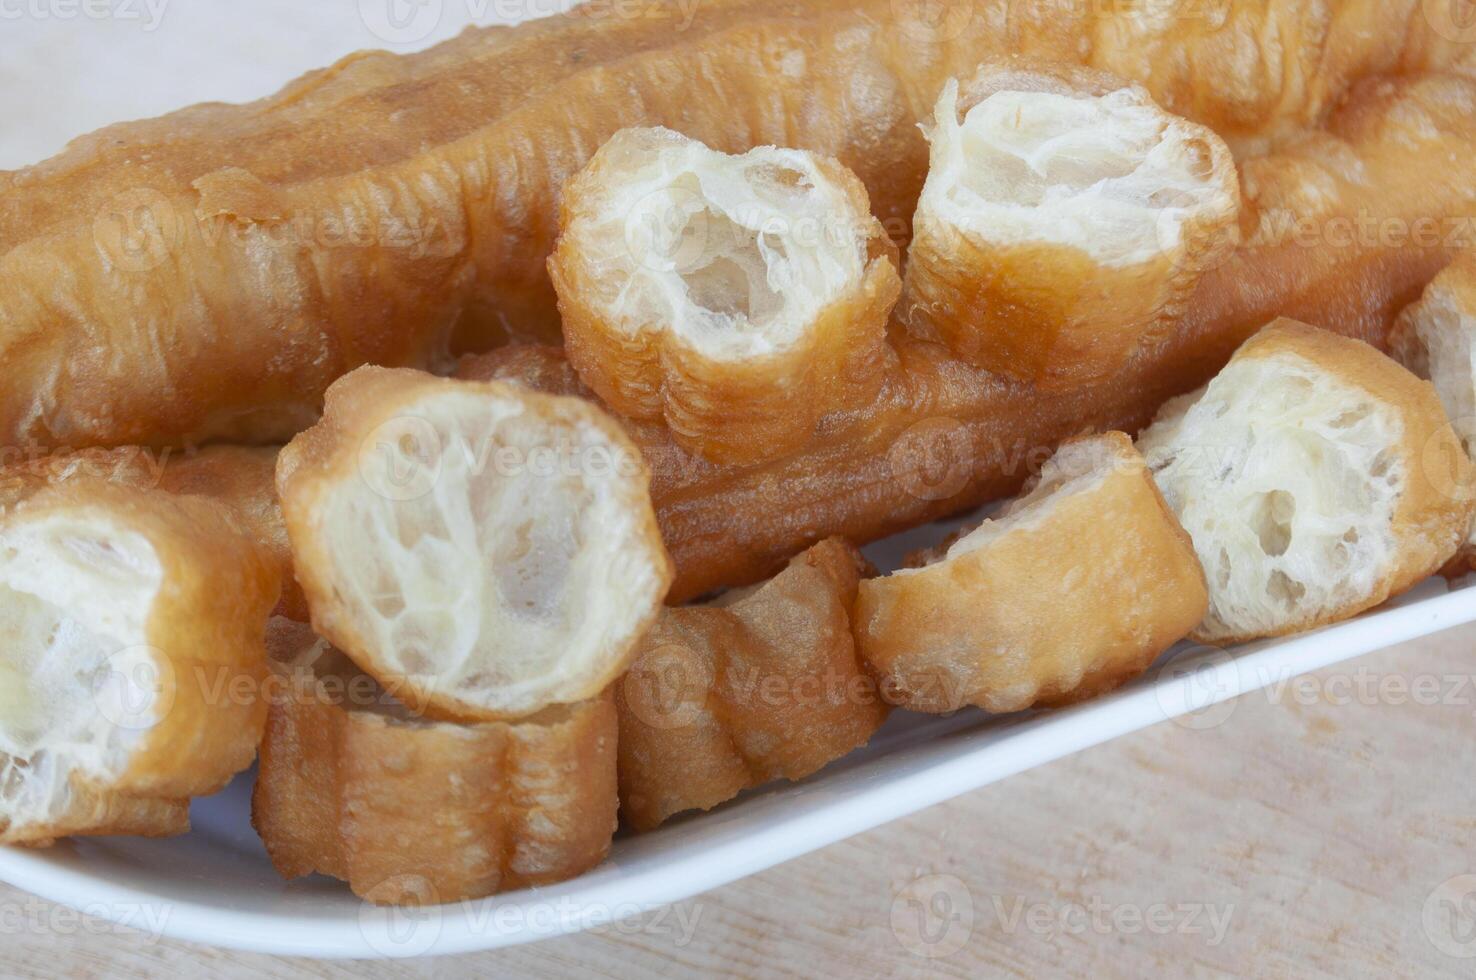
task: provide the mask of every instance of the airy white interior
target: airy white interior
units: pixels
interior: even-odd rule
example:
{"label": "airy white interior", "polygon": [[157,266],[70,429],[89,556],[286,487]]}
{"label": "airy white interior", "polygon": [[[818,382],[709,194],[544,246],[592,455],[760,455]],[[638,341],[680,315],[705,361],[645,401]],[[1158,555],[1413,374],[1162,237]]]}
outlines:
{"label": "airy white interior", "polygon": [[142,536],[97,519],[51,517],[34,521],[14,521],[0,536],[0,750],[0,825],[48,824],[66,814],[70,802],[73,773],[104,787],[125,773],[132,750],[157,720],[158,688],[153,654],[147,647],[145,618],[162,583],[162,568],[152,546]]}
{"label": "airy white interior", "polygon": [[404,410],[434,427],[441,445],[431,490],[419,498],[396,502],[373,492],[396,470],[425,464],[399,445],[365,458],[362,465],[384,468],[384,472],[341,482],[327,498],[318,516],[334,554],[335,589],[348,612],[368,633],[381,661],[409,679],[490,711],[517,713],[564,701],[605,666],[612,650],[624,651],[644,615],[663,597],[656,559],[630,512],[628,477],[620,470],[618,451],[597,427],[559,428],[527,410],[520,401],[460,392],[432,396]]}
{"label": "airy white interior", "polygon": [[1209,583],[1211,605],[1202,630],[1207,636],[1270,634],[1314,620],[1319,613],[1366,600],[1396,556],[1392,523],[1406,479],[1401,459],[1390,450],[1401,437],[1401,420],[1369,396],[1297,357],[1285,355],[1233,362],[1188,410],[1165,419],[1169,438],[1155,425],[1143,438],[1154,446],[1150,463],[1163,494],[1192,538]]}
{"label": "airy white interior", "polygon": [[1134,265],[1180,247],[1187,220],[1228,210],[1233,205],[1214,173],[1209,148],[1181,121],[1165,113],[1128,88],[1098,96],[1006,90],[992,94],[958,118],[959,83],[950,80],[940,99],[931,131],[931,166],[919,210],[932,219],[1004,246],[1040,242],[1073,245],[1104,266]]}
{"label": "airy white interior", "polygon": [[730,156],[665,130],[620,133],[605,153],[615,164],[595,218],[583,217],[565,231],[577,242],[581,259],[590,266],[588,283],[608,321],[627,331],[674,331],[708,358],[733,361],[792,348],[819,313],[860,283],[869,253],[864,229],[870,215],[856,212],[844,190],[819,171],[808,153],[765,146],[740,156]]}

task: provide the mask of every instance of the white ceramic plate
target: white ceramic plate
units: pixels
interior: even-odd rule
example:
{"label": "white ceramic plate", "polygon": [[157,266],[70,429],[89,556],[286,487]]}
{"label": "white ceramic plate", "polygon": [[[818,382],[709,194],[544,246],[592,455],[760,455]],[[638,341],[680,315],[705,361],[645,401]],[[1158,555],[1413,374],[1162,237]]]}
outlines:
{"label": "white ceramic plate", "polygon": [[[154,934],[258,952],[319,957],[411,957],[493,949],[603,925],[685,899],[972,790],[1171,718],[1193,728],[1220,721],[1229,699],[1356,656],[1476,620],[1476,582],[1431,581],[1386,608],[1314,634],[1226,651],[1181,646],[1136,684],[1107,698],[1063,711],[991,719],[972,709],[944,719],[897,713],[869,746],[803,783],[757,790],[712,813],[679,820],[649,835],[619,839],[608,862],[588,875],[562,885],[429,909],[387,910],[362,904],[339,882],[317,878],[287,884],[276,875],[249,824],[250,775],[241,777],[222,793],[193,805],[193,833],[171,840],[108,838],[68,842],[46,852],[0,848],[0,879],[49,899]],[[883,568],[895,567],[905,549],[938,540],[947,528],[928,528],[874,547],[868,553]]]}

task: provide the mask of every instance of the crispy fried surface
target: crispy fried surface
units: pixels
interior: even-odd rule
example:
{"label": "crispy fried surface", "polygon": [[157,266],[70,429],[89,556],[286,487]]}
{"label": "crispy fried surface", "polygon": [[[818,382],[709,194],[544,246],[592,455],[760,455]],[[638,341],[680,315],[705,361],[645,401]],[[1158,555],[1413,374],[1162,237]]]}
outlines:
{"label": "crispy fried surface", "polygon": [[649,498],[649,471],[622,429],[606,414],[585,400],[547,396],[515,385],[442,379],[409,369],[362,368],[330,389],[324,419],[281,451],[277,482],[297,570],[317,631],[417,711],[455,720],[510,720],[595,697],[625,671],[642,633],[657,615],[673,576]]}
{"label": "crispy fried surface", "polygon": [[279,872],[289,879],[317,872],[345,880],[356,895],[379,904],[435,904],[475,899],[523,887],[556,883],[592,869],[606,857],[616,825],[616,714],[608,697],[550,710],[521,722],[468,725],[415,719],[332,650],[315,659],[313,636],[289,629],[277,633],[276,645],[284,681],[270,715],[253,803],[253,822]]}
{"label": "crispy fried surface", "polygon": [[718,462],[753,463],[782,456],[808,443],[823,416],[864,404],[875,396],[893,354],[886,342],[887,322],[901,289],[895,248],[870,210],[866,190],[855,175],[831,158],[765,147],[741,156],[723,155],[668,130],[622,130],[564,190],[559,244],[549,264],[559,298],[566,350],[582,379],[613,409],[626,417],[665,421],[681,446]]}
{"label": "crispy fried surface", "polygon": [[888,713],[857,657],[849,619],[863,561],[857,551],[839,539],[830,539],[799,556],[779,576],[757,589],[712,605],[667,609],[642,643],[639,658],[615,689],[620,720],[619,771],[622,814],[633,827],[647,831],[683,811],[712,809],[745,789],[778,779],[800,780],[866,743]]}
{"label": "crispy fried surface", "polygon": [[[1283,313],[1380,346],[1396,316],[1448,261],[1476,198],[1476,81],[1455,75],[1433,75],[1415,80],[1372,83],[1359,88],[1322,131],[1308,135],[1280,152],[1241,163],[1243,243],[1222,265],[1204,275],[1172,332],[1134,357],[1108,382],[1069,392],[1044,392],[964,366],[934,344],[898,341],[899,365],[872,406],[828,418],[811,446],[781,460],[753,467],[716,466],[684,451],[659,424],[631,423],[627,427],[653,469],[653,497],[679,577],[669,601],[682,602],[723,586],[757,582],[811,543],[833,533],[864,543],[1008,495],[1023,483],[1046,449],[1087,429],[1138,430],[1165,400],[1204,384],[1263,325]],[[559,352],[511,350],[468,359],[460,371],[465,377],[524,376],[533,384],[570,385]]]}
{"label": "crispy fried surface", "polygon": [[915,336],[944,344],[956,356],[978,367],[1055,390],[1092,385],[1111,377],[1139,350],[1172,329],[1201,274],[1221,261],[1232,247],[1239,207],[1239,188],[1230,151],[1213,131],[1162,112],[1142,89],[1103,72],[1017,60],[986,63],[970,78],[946,88],[931,124],[932,166],[918,207],[899,319]]}
{"label": "crispy fried surface", "polygon": [[279,567],[270,552],[242,531],[225,507],[203,497],[173,496],[90,476],[78,476],[31,492],[0,519],[0,617],[9,632],[0,668],[13,676],[6,682],[0,763],[0,835],[7,841],[48,840],[61,834],[118,833],[166,834],[187,829],[187,798],[216,792],[254,759],[267,711],[260,691],[267,669],[263,632],[279,594]]}
{"label": "crispy fried surface", "polygon": [[857,642],[888,700],[914,710],[949,713],[971,703],[995,713],[1066,704],[1103,694],[1141,674],[1161,654],[1198,625],[1208,604],[1205,582],[1191,542],[1163,501],[1144,463],[1124,433],[1068,441],[1042,472],[1040,484],[999,516],[964,536],[932,564],[861,583],[855,613]]}
{"label": "crispy fried surface", "polygon": [[89,445],[280,442],[313,422],[328,384],[361,363],[433,366],[450,350],[481,350],[510,338],[552,340],[557,334],[553,292],[543,266],[554,244],[558,190],[611,134],[626,126],[669,125],[725,151],[788,144],[835,157],[859,174],[887,231],[903,242],[926,169],[927,149],[917,128],[946,80],[1004,53],[1095,64],[1140,81],[1170,109],[1246,144],[1312,125],[1359,79],[1380,72],[1438,69],[1470,56],[1419,0],[1235,0],[1226,4],[1132,2],[1097,5],[1060,0],[966,0],[941,7],[904,0],[705,0],[690,15],[681,4],[654,6],[633,17],[618,4],[508,28],[477,30],[416,56],[360,53],[248,106],[201,105],[158,119],[118,125],[78,141],[55,159],[0,177],[0,357],[10,374],[0,397],[0,444]]}

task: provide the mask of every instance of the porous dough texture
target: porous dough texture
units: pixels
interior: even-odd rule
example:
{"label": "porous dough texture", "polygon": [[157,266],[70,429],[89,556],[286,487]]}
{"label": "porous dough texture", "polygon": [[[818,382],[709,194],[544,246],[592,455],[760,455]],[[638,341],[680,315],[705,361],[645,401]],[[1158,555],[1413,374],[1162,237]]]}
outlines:
{"label": "porous dough texture", "polygon": [[786,454],[813,438],[816,423],[829,413],[863,404],[874,397],[895,355],[886,343],[886,324],[901,290],[895,247],[871,211],[866,189],[855,175],[835,161],[805,152],[764,146],[733,157],[666,129],[632,129],[615,134],[565,190],[561,208],[561,237],[548,266],[559,301],[567,354],[585,383],[619,414],[640,419],[664,419],[679,444],[718,462],[751,463]]}
{"label": "porous dough texture", "polygon": [[913,710],[944,714],[972,704],[996,713],[1065,705],[1103,694],[1138,676],[1201,621],[1208,603],[1205,582],[1189,539],[1166,506],[1130,438],[1119,432],[1068,441],[1042,468],[1035,486],[993,518],[954,540],[943,553],[925,556],[926,565],[861,582],[854,616],[858,646],[888,701]]}
{"label": "porous dough texture", "polygon": [[[1429,285],[1422,297],[1399,317],[1390,338],[1391,353],[1419,377],[1432,382],[1468,458],[1476,458],[1476,252],[1464,252]],[[1476,526],[1472,528],[1455,561],[1444,570],[1451,576],[1460,575],[1476,567]],[[1476,487],[1465,487],[1463,492],[1476,495]]]}
{"label": "porous dough texture", "polygon": [[380,905],[433,905],[478,899],[502,892],[565,881],[599,865],[607,855],[617,822],[616,713],[607,694],[575,705],[554,707],[517,722],[462,724],[418,719],[306,626],[279,619],[273,625],[271,646],[280,683],[272,704],[253,801],[253,822],[277,870],[289,880],[317,872],[343,880],[358,897]]}
{"label": "porous dough texture", "polygon": [[670,126],[727,153],[764,145],[794,146],[837,158],[859,174],[887,231],[904,242],[927,169],[928,149],[916,126],[947,80],[1010,53],[1095,66],[1141,82],[1164,106],[1256,151],[1314,127],[1363,79],[1438,71],[1470,61],[1475,49],[1431,0],[1228,0],[1190,5],[1149,0],[1084,3],[1077,0],[703,0],[689,3],[592,3],[514,27],[476,29],[421,53],[359,52],[249,105],[203,105],[98,131],[47,162],[0,176],[0,355],[8,380],[0,390],[0,445],[70,446],[283,441],[314,421],[329,383],[361,363],[432,366],[449,351],[481,351],[509,340],[557,341],[559,321],[545,264],[555,241],[560,190],[612,134],[632,126]]}
{"label": "porous dough texture", "polygon": [[[1476,80],[1449,73],[1373,81],[1352,91],[1323,127],[1262,156],[1241,160],[1243,244],[1221,265],[1203,275],[1183,315],[1159,345],[1128,362],[1119,374],[1086,388],[1050,392],[963,364],[937,344],[896,337],[899,362],[872,404],[829,418],[812,443],[781,459],[752,467],[717,466],[680,448],[664,425],[631,421],[626,426],[651,465],[653,497],[678,577],[669,602],[687,602],[720,588],[754,583],[775,575],[791,557],[830,534],[864,544],[1016,494],[1029,470],[1021,461],[1084,431],[1139,431],[1165,401],[1208,382],[1246,340],[1279,315],[1313,320],[1330,330],[1382,346],[1397,314],[1449,263],[1452,253],[1432,227],[1460,228],[1476,206]],[[465,359],[458,375],[514,379],[562,391],[579,390],[559,348],[521,346]],[[1380,228],[1412,229],[1409,237],[1351,234],[1371,221]],[[1298,227],[1329,232],[1325,241],[1312,248]]]}
{"label": "porous dough texture", "polygon": [[64,836],[118,834],[165,836],[188,830],[188,798],[215,792],[253,761],[267,712],[260,688],[267,671],[263,631],[279,594],[279,567],[269,552],[240,530],[224,507],[206,498],[160,494],[87,475],[17,493],[21,480],[0,473],[9,500],[0,519],[0,768],[0,842],[44,846]]}
{"label": "porous dough texture", "polygon": [[678,813],[709,809],[736,797],[742,791],[777,779],[800,780],[867,743],[889,712],[857,656],[849,617],[865,562],[850,544],[831,538],[794,559],[783,573],[756,589],[740,590],[708,605],[666,609],[643,641],[636,662],[614,690],[620,719],[619,773],[622,814],[635,830],[651,830]]}
{"label": "porous dough texture", "polygon": [[899,319],[917,337],[943,343],[957,356],[978,367],[1053,389],[1083,386],[1112,376],[1132,355],[1170,330],[1200,277],[1232,251],[1241,199],[1235,164],[1228,147],[1213,131],[1162,111],[1142,88],[1098,71],[1013,60],[985,64],[971,78],[946,84],[928,131],[933,157],[915,220]]}
{"label": "porous dough texture", "polygon": [[1412,587],[1441,568],[1468,535],[1474,506],[1468,491],[1474,474],[1433,388],[1367,344],[1281,318],[1249,340],[1195,402],[1177,404],[1141,438],[1164,496],[1193,540],[1210,588],[1210,610],[1194,636],[1204,643],[1229,644],[1304,631],[1352,617]]}
{"label": "porous dough texture", "polygon": [[588,401],[543,395],[519,386],[438,378],[408,369],[362,368],[329,389],[324,420],[283,449],[278,462],[278,488],[301,582],[317,631],[415,711],[451,720],[511,720],[596,697],[626,668],[638,641],[659,611],[674,574],[651,509],[648,468],[619,425]]}

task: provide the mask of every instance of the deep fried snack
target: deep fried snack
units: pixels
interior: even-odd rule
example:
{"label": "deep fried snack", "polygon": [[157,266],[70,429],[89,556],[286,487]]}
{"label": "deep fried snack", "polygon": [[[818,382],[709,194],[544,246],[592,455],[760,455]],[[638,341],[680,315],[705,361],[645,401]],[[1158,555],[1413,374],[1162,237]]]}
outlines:
{"label": "deep fried snack", "polygon": [[308,598],[315,629],[416,711],[459,720],[504,720],[594,698],[627,668],[640,637],[658,613],[673,576],[649,499],[649,471],[619,425],[587,401],[546,396],[509,384],[453,381],[406,369],[361,368],[330,388],[324,419],[284,448],[278,462],[278,487],[300,582]]}
{"label": "deep fried snack", "polygon": [[243,532],[253,539],[277,563],[283,588],[277,613],[303,623],[308,619],[306,600],[295,580],[290,546],[275,489],[276,449],[221,446],[190,452],[152,451],[135,447],[83,450],[42,457],[0,469],[0,515],[42,488],[91,477],[142,490],[202,497],[223,505]]}
{"label": "deep fried snack", "polygon": [[997,713],[1073,703],[1106,693],[1136,677],[1201,621],[1208,605],[1204,577],[1190,541],[1164,503],[1142,459],[1124,433],[1068,441],[1042,469],[1037,485],[996,517],[958,539],[933,563],[861,583],[855,614],[857,643],[888,701],[916,710],[943,714],[972,704]]}
{"label": "deep fried snack", "polygon": [[[1432,387],[1364,343],[1285,319],[1273,322],[1246,344],[1191,407],[1178,406],[1164,421],[1171,434],[1148,432],[1145,440],[1154,446],[1155,479],[1192,540],[1210,585],[1210,610],[1195,635],[1201,641],[1223,644],[1294,633],[1347,619],[1403,592],[1442,568],[1468,536],[1476,501],[1451,489],[1471,487],[1474,474]],[[1454,468],[1450,485],[1429,463]]]}
{"label": "deep fried snack", "polygon": [[0,322],[0,445],[68,446],[283,441],[314,420],[328,384],[359,364],[433,366],[445,352],[483,350],[508,338],[554,340],[559,325],[545,263],[554,246],[559,189],[613,133],[625,127],[667,125],[728,153],[765,145],[794,146],[837,158],[862,177],[881,222],[902,243],[923,183],[929,155],[917,125],[948,78],[966,75],[985,59],[1013,54],[1063,62],[1092,61],[1143,81],[1175,111],[1243,141],[1313,124],[1361,77],[1445,67],[1473,50],[1426,13],[1426,0],[1240,0],[1207,5],[1135,0],[1100,5],[1066,0],[955,0],[945,5],[904,0],[706,0],[697,4],[650,4],[632,17],[625,3],[595,5],[517,27],[476,30],[418,55],[359,53],[248,106],[207,105],[103,130],[35,168],[0,175]]}
{"label": "deep fried snack", "polygon": [[887,342],[887,321],[901,289],[894,246],[870,210],[864,185],[838,162],[803,152],[764,147],[740,156],[724,155],[666,129],[618,132],[564,191],[559,242],[549,270],[560,301],[567,355],[586,384],[620,415],[666,422],[678,444],[705,458],[742,465],[782,456],[813,440],[816,423],[829,413],[862,405],[874,397],[893,356]]}
{"label": "deep fried snack", "polygon": [[162,837],[188,829],[187,798],[215,792],[254,759],[267,712],[259,690],[267,672],[263,632],[278,595],[278,569],[271,556],[237,528],[224,508],[203,498],[153,493],[85,476],[38,489],[0,517],[0,768],[0,843],[48,844],[60,836],[130,833]]}
{"label": "deep fried snack", "polygon": [[[1067,392],[1045,392],[961,365],[935,344],[898,341],[899,364],[872,405],[827,419],[822,436],[803,450],[759,467],[716,466],[677,447],[663,426],[631,422],[627,427],[653,469],[653,492],[665,540],[679,571],[670,602],[683,602],[724,586],[761,581],[810,544],[834,534],[862,544],[1015,493],[1041,452],[1082,431],[1138,431],[1164,401],[1207,382],[1242,342],[1279,314],[1312,320],[1338,333],[1382,344],[1393,319],[1446,264],[1476,199],[1476,80],[1434,74],[1414,81],[1373,83],[1357,90],[1325,129],[1271,155],[1242,163],[1244,241],[1224,264],[1204,276],[1174,330],[1102,384]],[[569,384],[557,351],[492,352],[462,365],[465,377],[527,377],[529,384]]]}
{"label": "deep fried snack", "polygon": [[620,721],[619,776],[622,814],[636,830],[651,830],[679,812],[711,809],[748,789],[777,779],[800,780],[868,742],[889,711],[857,658],[849,617],[865,560],[846,542],[831,538],[797,557],[783,573],[759,588],[727,596],[712,605],[667,609],[643,641],[638,659],[615,689]]}
{"label": "deep fried snack", "polygon": [[[1420,300],[1400,315],[1390,338],[1391,353],[1420,378],[1431,380],[1467,456],[1476,460],[1476,251],[1463,253],[1431,283]],[[1476,525],[1446,573],[1458,576],[1476,567]],[[1450,483],[1452,492],[1470,494],[1475,488]]]}
{"label": "deep fried snack", "polygon": [[616,714],[608,696],[569,706],[554,707],[516,723],[459,724],[418,719],[307,628],[281,620],[274,625],[273,650],[283,682],[272,705],[253,801],[253,823],[279,873],[289,879],[320,872],[345,881],[357,896],[379,904],[434,904],[470,900],[529,886],[549,884],[575,877],[604,861],[617,823]]}
{"label": "deep fried snack", "polygon": [[899,319],[916,337],[942,343],[967,363],[1054,390],[1103,381],[1118,371],[1135,352],[1171,330],[1200,276],[1229,254],[1238,216],[1239,189],[1230,150],[1213,131],[1162,112],[1142,89],[1091,69],[1035,65],[1014,60],[987,64],[962,85],[951,79],[940,98],[930,130],[932,165],[919,203]]}

